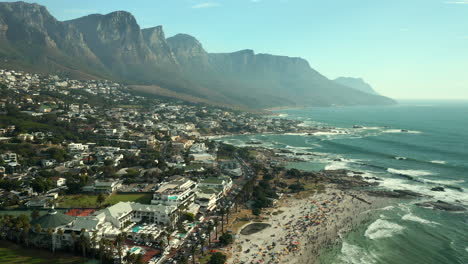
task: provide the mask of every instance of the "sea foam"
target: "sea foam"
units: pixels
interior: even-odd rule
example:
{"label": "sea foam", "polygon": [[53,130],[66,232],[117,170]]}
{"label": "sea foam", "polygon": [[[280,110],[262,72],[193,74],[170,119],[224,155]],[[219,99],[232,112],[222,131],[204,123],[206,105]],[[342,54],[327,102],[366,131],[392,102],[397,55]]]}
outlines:
{"label": "sea foam", "polygon": [[433,175],[433,173],[429,171],[419,170],[405,170],[390,168],[388,168],[387,171],[393,174],[404,175],[410,176],[413,177],[424,176]]}
{"label": "sea foam", "polygon": [[447,162],[445,161],[438,160],[435,160],[431,161],[431,163],[438,164],[447,164]]}
{"label": "sea foam", "polygon": [[407,221],[411,221],[423,224],[430,224],[439,225],[439,223],[431,221],[424,219],[412,214],[413,213],[408,213],[403,216],[402,219]]}
{"label": "sea foam", "polygon": [[345,241],[343,241],[341,250],[340,263],[348,263],[352,264],[357,263],[368,264],[372,264],[377,263],[376,259],[370,254],[368,253],[363,249],[355,245],[350,244]]}
{"label": "sea foam", "polygon": [[378,219],[370,225],[369,226],[365,232],[365,236],[373,240],[392,237],[394,235],[402,232],[405,228],[395,223],[380,219]]}

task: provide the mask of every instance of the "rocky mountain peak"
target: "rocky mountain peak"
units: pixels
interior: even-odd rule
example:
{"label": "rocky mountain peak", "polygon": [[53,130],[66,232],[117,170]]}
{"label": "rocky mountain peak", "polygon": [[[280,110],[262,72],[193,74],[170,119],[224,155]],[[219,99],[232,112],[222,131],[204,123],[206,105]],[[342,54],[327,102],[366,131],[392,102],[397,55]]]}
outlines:
{"label": "rocky mountain peak", "polygon": [[195,67],[208,68],[209,61],[208,54],[204,49],[201,43],[194,37],[187,34],[178,34],[174,36],[167,39],[167,42],[173,53],[178,60],[178,62],[184,65],[191,67]]}
{"label": "rocky mountain peak", "polygon": [[92,76],[103,77],[143,84],[153,84],[183,94],[207,99],[218,103],[237,104],[256,108],[285,105],[319,105],[390,104],[395,102],[390,99],[362,92],[329,80],[311,68],[305,59],[256,53],[249,49],[231,53],[210,54],[195,37],[185,34],[179,34],[167,39],[161,26],[141,30],[134,16],[124,11],[117,11],[105,15],[95,14],[64,22],[58,21],[41,5],[22,2],[9,3],[0,3],[0,63],[10,68],[15,64],[24,69],[24,65],[45,72],[60,72],[74,76],[88,78]]}
{"label": "rocky mountain peak", "polygon": [[158,60],[173,65],[178,63],[172,50],[166,40],[164,31],[162,26],[155,26],[157,27],[147,28],[142,30],[144,41],[151,51],[154,53]]}
{"label": "rocky mountain peak", "polygon": [[142,29],[143,36],[145,40],[146,43],[152,45],[158,45],[161,43],[166,42],[165,34],[164,33],[162,25],[150,28]]}
{"label": "rocky mountain peak", "polygon": [[174,51],[181,51],[183,50],[195,52],[206,53],[206,52],[203,48],[201,43],[194,37],[190,35],[186,34],[178,34],[174,36],[167,39],[167,41]]}

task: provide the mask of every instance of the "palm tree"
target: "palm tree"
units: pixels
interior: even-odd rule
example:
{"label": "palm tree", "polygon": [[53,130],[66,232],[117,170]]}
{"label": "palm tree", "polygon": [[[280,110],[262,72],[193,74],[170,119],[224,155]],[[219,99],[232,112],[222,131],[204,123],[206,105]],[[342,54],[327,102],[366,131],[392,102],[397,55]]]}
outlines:
{"label": "palm tree", "polygon": [[214,220],[215,234],[215,239],[218,240],[218,233],[219,219],[217,216]]}
{"label": "palm tree", "polygon": [[195,264],[195,257],[197,246],[196,244],[193,244],[190,249],[190,250],[192,257],[192,264]]}
{"label": "palm tree", "polygon": [[142,242],[146,242],[147,235],[143,233],[143,234],[140,235],[140,238],[144,241]]}
{"label": "palm tree", "polygon": [[88,238],[85,233],[86,233],[86,231],[83,227],[80,231],[79,243],[80,243],[82,251],[83,257],[86,257],[86,250],[88,246],[89,242]]}
{"label": "palm tree", "polygon": [[59,238],[59,243],[61,248],[63,248],[62,243],[62,238],[64,234],[64,230],[60,228],[57,230],[57,234]]}
{"label": "palm tree", "polygon": [[229,224],[229,220],[230,208],[227,206],[225,210],[226,214],[227,214],[226,219],[226,224]]}
{"label": "palm tree", "polygon": [[201,252],[204,257],[204,250],[203,249],[206,242],[206,240],[202,238],[201,237],[200,242]]}
{"label": "palm tree", "polygon": [[74,254],[76,251],[76,245],[77,237],[75,232],[71,232],[72,244],[73,244],[72,247]]}
{"label": "palm tree", "polygon": [[105,256],[106,260],[112,260],[113,263],[114,255],[114,251],[115,247],[113,243],[111,241],[107,240],[106,243],[105,252]]}
{"label": "palm tree", "polygon": [[93,250],[91,251],[93,251],[93,255],[94,257],[96,253],[97,241],[97,232],[96,230],[91,233],[93,233],[91,239],[91,246]]}
{"label": "palm tree", "polygon": [[24,226],[21,234],[23,242],[25,243],[28,248],[29,245],[29,239],[30,229],[30,225],[28,224],[25,226]]}
{"label": "palm tree", "polygon": [[106,246],[107,242],[105,238],[101,238],[101,240],[99,242],[99,248],[100,262],[101,264],[103,263],[104,253],[105,255]]}
{"label": "palm tree", "polygon": [[211,248],[211,234],[213,230],[213,225],[210,223],[208,223],[207,230],[208,234],[208,238],[209,248]]}
{"label": "palm tree", "polygon": [[219,211],[221,215],[222,232],[223,234],[224,232],[224,220],[225,210],[224,208],[220,208],[220,211]]}
{"label": "palm tree", "polygon": [[51,248],[52,252],[55,253],[55,245],[53,237],[54,232],[52,228],[48,228],[47,231],[47,235],[49,240],[50,238]]}
{"label": "palm tree", "polygon": [[130,251],[127,251],[125,257],[124,255],[123,260],[127,263],[132,263],[133,259],[133,253],[132,255]]}
{"label": "palm tree", "polygon": [[125,235],[122,233],[116,237],[116,245],[119,258],[119,263],[122,263],[123,248],[123,244],[125,240]]}

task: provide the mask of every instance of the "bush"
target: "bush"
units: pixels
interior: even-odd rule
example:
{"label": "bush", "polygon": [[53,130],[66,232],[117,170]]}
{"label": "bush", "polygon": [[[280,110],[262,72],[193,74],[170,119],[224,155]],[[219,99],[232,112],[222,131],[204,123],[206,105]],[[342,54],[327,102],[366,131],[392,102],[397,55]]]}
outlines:
{"label": "bush", "polygon": [[228,233],[223,233],[219,238],[220,243],[224,246],[226,246],[232,243],[234,239],[232,235]]}
{"label": "bush", "polygon": [[304,191],[305,189],[303,185],[299,183],[293,183],[295,184],[291,184],[289,187],[289,189],[293,192],[297,192]]}
{"label": "bush", "polygon": [[261,209],[259,208],[253,208],[252,210],[252,214],[258,216],[261,214]]}
{"label": "bush", "polygon": [[208,260],[208,264],[223,264],[225,263],[227,259],[226,255],[223,254],[219,252],[216,252],[211,256],[209,262]]}

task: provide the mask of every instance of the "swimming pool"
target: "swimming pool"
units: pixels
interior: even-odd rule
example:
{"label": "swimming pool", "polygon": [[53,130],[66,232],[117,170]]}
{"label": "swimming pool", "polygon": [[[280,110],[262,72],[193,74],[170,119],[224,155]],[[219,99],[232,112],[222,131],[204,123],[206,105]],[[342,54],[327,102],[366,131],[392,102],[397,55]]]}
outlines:
{"label": "swimming pool", "polygon": [[136,226],[132,228],[132,232],[135,233],[136,233],[143,228],[140,226]]}
{"label": "swimming pool", "polygon": [[132,254],[140,251],[143,249],[140,247],[136,247],[136,246],[132,248],[131,249],[130,251]]}

